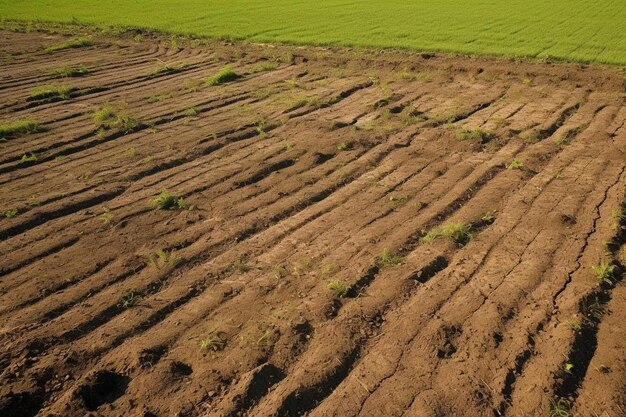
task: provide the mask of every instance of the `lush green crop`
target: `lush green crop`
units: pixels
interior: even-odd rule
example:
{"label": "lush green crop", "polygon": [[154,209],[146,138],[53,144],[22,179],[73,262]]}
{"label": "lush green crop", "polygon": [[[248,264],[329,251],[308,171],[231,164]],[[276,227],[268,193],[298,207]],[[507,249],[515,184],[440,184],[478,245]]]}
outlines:
{"label": "lush green crop", "polygon": [[420,50],[450,51],[466,53],[559,58],[620,64],[626,64],[626,1],[622,0],[317,0],[94,0],[0,0],[0,16],[5,19],[42,20],[68,22],[73,20],[102,26],[117,25],[157,29],[169,32],[212,37],[242,38],[266,42],[288,42],[312,44],[332,44],[414,48]]}

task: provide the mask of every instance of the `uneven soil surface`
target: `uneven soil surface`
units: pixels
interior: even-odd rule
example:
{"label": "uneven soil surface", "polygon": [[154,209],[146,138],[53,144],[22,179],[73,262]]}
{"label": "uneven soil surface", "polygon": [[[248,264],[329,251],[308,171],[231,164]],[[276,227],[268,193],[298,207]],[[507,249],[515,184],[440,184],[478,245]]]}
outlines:
{"label": "uneven soil surface", "polygon": [[[624,73],[612,68],[385,51],[290,47],[219,42],[178,43],[152,36],[92,36],[93,44],[47,52],[45,48],[69,41],[58,34],[0,32],[0,125],[30,118],[42,125],[30,133],[4,133],[0,153],[0,416],[185,416],[567,416],[626,416],[626,285],[622,280],[626,251],[626,94]],[[180,199],[165,211],[148,203],[165,189]],[[71,87],[68,93],[33,98],[32,90],[47,85]],[[241,77],[220,84],[204,82],[227,66]],[[50,70],[84,65],[85,75],[62,78]],[[431,231],[456,225],[457,234],[436,238]]]}

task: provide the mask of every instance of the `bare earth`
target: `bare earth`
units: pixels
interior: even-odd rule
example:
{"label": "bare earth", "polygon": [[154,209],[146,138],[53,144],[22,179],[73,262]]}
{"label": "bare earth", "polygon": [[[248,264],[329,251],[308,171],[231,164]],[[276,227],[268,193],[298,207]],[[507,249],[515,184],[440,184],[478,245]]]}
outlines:
{"label": "bare earth", "polygon": [[[624,72],[606,67],[376,51],[260,45],[221,42],[176,46],[163,39],[95,36],[92,46],[46,53],[43,48],[68,40],[58,34],[0,32],[0,123],[34,118],[48,130],[11,137],[0,144],[0,209],[4,214],[0,223],[0,417],[62,416],[374,416],[546,416],[560,406],[579,416],[626,417],[626,285],[621,279],[626,256],[626,93]],[[131,128],[96,128],[92,113],[107,104],[138,121]],[[421,239],[432,228],[453,223],[471,224],[472,239]],[[31,89],[50,84],[74,87],[69,99],[30,99]],[[159,210],[148,203],[164,189],[184,198],[187,209]],[[242,78],[212,87],[202,82],[229,64]],[[53,78],[50,69],[83,64],[92,71],[81,77]],[[608,281],[600,285],[592,265],[614,265]],[[332,280],[346,285],[344,297],[328,288]],[[185,63],[186,67],[153,73],[162,64]],[[461,139],[480,128],[495,134]],[[33,153],[37,161],[21,161]]]}

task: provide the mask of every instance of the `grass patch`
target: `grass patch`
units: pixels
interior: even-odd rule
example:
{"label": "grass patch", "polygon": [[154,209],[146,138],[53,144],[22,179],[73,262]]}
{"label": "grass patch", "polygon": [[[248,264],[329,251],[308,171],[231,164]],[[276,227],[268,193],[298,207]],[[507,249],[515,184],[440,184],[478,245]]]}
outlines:
{"label": "grass patch", "polygon": [[599,284],[606,284],[610,286],[614,285],[614,281],[613,281],[615,273],[617,269],[616,266],[604,261],[601,261],[600,264],[592,266],[592,269],[597,279]]}
{"label": "grass patch", "polygon": [[140,297],[132,291],[129,291],[121,297],[118,306],[124,309],[127,309],[136,306],[138,302]]}
{"label": "grass patch", "polygon": [[300,85],[296,76],[294,75],[289,79],[284,82],[291,88],[299,88],[300,86]]}
{"label": "grass patch", "polygon": [[332,292],[335,297],[340,298],[346,297],[349,293],[350,287],[342,281],[338,279],[334,279],[329,281],[327,285],[328,290]]}
{"label": "grass patch", "polygon": [[47,85],[31,90],[30,95],[30,99],[35,100],[43,99],[48,98],[70,99],[70,94],[74,89],[70,87],[64,86],[59,86]]}
{"label": "grass patch", "polygon": [[161,60],[161,64],[154,68],[150,75],[167,74],[171,74],[179,72],[185,69],[189,65],[186,63],[175,63],[169,64],[162,61]]}
{"label": "grass patch", "polygon": [[389,202],[395,207],[397,207],[406,203],[409,199],[410,198],[406,195],[399,195],[397,196],[393,195],[389,197]]}
{"label": "grass patch", "polygon": [[259,136],[264,138],[267,135],[265,130],[266,124],[265,120],[259,120],[255,128],[256,131]]}
{"label": "grass patch", "polygon": [[257,348],[262,350],[267,349],[270,345],[275,335],[275,334],[274,330],[270,329],[266,329],[263,333],[259,339],[257,339],[256,344]]}
{"label": "grass patch", "polygon": [[164,189],[160,194],[150,200],[149,203],[152,206],[158,208],[162,210],[195,210],[195,205],[189,205],[185,202],[184,198],[176,195]]}
{"label": "grass patch", "polygon": [[294,274],[299,277],[307,275],[312,270],[313,266],[313,259],[305,257],[296,261],[292,265],[292,269]]}
{"label": "grass patch", "polygon": [[389,250],[385,248],[382,253],[379,257],[377,261],[377,263],[381,266],[383,266],[396,265],[401,263],[402,259],[400,256],[394,254]]}
{"label": "grass patch", "polygon": [[193,107],[192,107],[190,108],[189,108],[184,111],[184,115],[190,117],[194,117],[198,115],[199,114],[199,110],[197,108]]}
{"label": "grass patch", "polygon": [[399,78],[400,78],[405,81],[429,81],[431,77],[430,76],[429,74],[425,73],[417,73],[409,71],[405,69],[405,70],[400,71],[398,74]]}
{"label": "grass patch", "polygon": [[126,132],[129,132],[135,129],[139,124],[137,120],[124,113],[117,110],[109,105],[107,105],[95,111],[93,115],[93,120],[97,129],[120,129]]}
{"label": "grass patch", "polygon": [[570,138],[567,136],[569,135],[563,135],[559,136],[554,139],[554,143],[561,148],[566,146],[570,144]]}
{"label": "grass patch", "polygon": [[161,249],[157,250],[154,254],[155,256],[150,257],[149,263],[156,268],[159,269],[166,267],[173,269],[177,267],[181,263],[182,259],[176,255],[176,251],[168,251]]}
{"label": "grass patch", "polygon": [[291,103],[288,108],[288,111],[293,111],[301,108],[309,104],[313,104],[313,105],[317,103],[317,99],[315,98],[295,98]]}
{"label": "grass patch", "polygon": [[494,211],[487,211],[481,218],[481,222],[485,223],[486,224],[491,224],[495,221],[496,217],[496,212]]}
{"label": "grass patch", "polygon": [[200,340],[200,349],[204,351],[205,350],[211,350],[216,351],[220,350],[224,347],[225,343],[221,336],[219,331],[215,328],[210,330],[206,336]]}
{"label": "grass patch", "polygon": [[85,47],[93,45],[93,41],[88,38],[84,37],[72,39],[63,43],[52,45],[45,49],[46,52],[53,52],[61,50]]}
{"label": "grass patch", "polygon": [[512,161],[506,164],[505,165],[506,169],[513,170],[518,170],[524,167],[524,163],[517,159],[513,159]]}
{"label": "grass patch", "polygon": [[159,94],[149,97],[148,102],[151,103],[161,102],[166,100],[172,97],[171,94]]}
{"label": "grass patch", "polygon": [[113,216],[110,209],[106,207],[103,207],[103,213],[99,216],[99,220],[104,224],[108,224],[112,220]]}
{"label": "grass patch", "polygon": [[10,139],[19,136],[27,134],[42,132],[46,130],[41,124],[33,120],[20,120],[13,122],[4,124],[0,124],[0,139]]}
{"label": "grass patch", "polygon": [[33,163],[37,161],[38,159],[35,153],[30,153],[30,156],[29,154],[25,154],[21,157],[20,162],[21,163]]}
{"label": "grass patch", "polygon": [[14,209],[10,209],[3,212],[4,217],[9,219],[14,217],[17,216],[18,212],[18,209],[16,208],[12,208]]}
{"label": "grass patch", "polygon": [[434,228],[424,235],[421,239],[424,242],[431,242],[440,238],[452,238],[456,243],[464,245],[473,239],[472,226],[470,223],[463,223],[457,222],[455,223],[451,223]]}
{"label": "grass patch", "polygon": [[74,77],[78,77],[83,76],[89,73],[91,71],[83,65],[77,67],[73,67],[67,66],[53,69],[48,71],[48,75],[55,77],[67,77],[65,78]]}
{"label": "grass patch", "polygon": [[274,62],[265,62],[255,66],[252,70],[253,73],[256,73],[270,71],[275,70],[278,66],[278,64]]}
{"label": "grass patch", "polygon": [[210,77],[205,80],[205,84],[212,86],[219,85],[237,80],[242,77],[231,69],[227,67],[228,68],[224,68],[217,73]]}
{"label": "grass patch", "polygon": [[485,144],[495,138],[495,134],[486,130],[482,129],[463,129],[457,133],[457,140],[464,141],[469,140],[479,142]]}
{"label": "grass patch", "polygon": [[231,264],[228,269],[230,273],[244,273],[249,271],[253,268],[248,263],[246,258],[242,256],[234,260]]}
{"label": "grass patch", "polygon": [[199,81],[186,81],[183,87],[183,90],[188,93],[191,93],[200,91],[202,87],[203,83],[201,80],[197,80]]}
{"label": "grass patch", "polygon": [[549,413],[549,417],[571,417],[570,403],[564,399],[560,399],[551,401],[550,411]]}
{"label": "grass patch", "polygon": [[341,152],[345,151],[352,150],[354,146],[354,143],[352,142],[341,142],[337,147],[337,151]]}
{"label": "grass patch", "polygon": [[424,113],[419,111],[416,109],[407,109],[400,113],[399,117],[402,122],[407,126],[425,121],[427,118]]}

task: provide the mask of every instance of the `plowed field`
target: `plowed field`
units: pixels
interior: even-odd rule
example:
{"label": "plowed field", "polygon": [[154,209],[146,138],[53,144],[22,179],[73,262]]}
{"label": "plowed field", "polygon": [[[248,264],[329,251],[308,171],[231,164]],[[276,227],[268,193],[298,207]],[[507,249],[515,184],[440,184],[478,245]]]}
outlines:
{"label": "plowed field", "polygon": [[[216,42],[178,46],[156,38],[139,41],[101,36],[72,48],[48,48],[69,41],[58,34],[0,32],[0,117],[4,140],[0,145],[0,416],[374,416],[546,416],[563,409],[577,416],[626,416],[626,286],[621,279],[626,256],[626,93],[624,73],[608,67],[377,51]],[[26,129],[6,129],[9,124],[23,120],[37,122]],[[161,208],[152,200],[165,190],[170,194]],[[32,91],[47,85],[48,93]]]}

